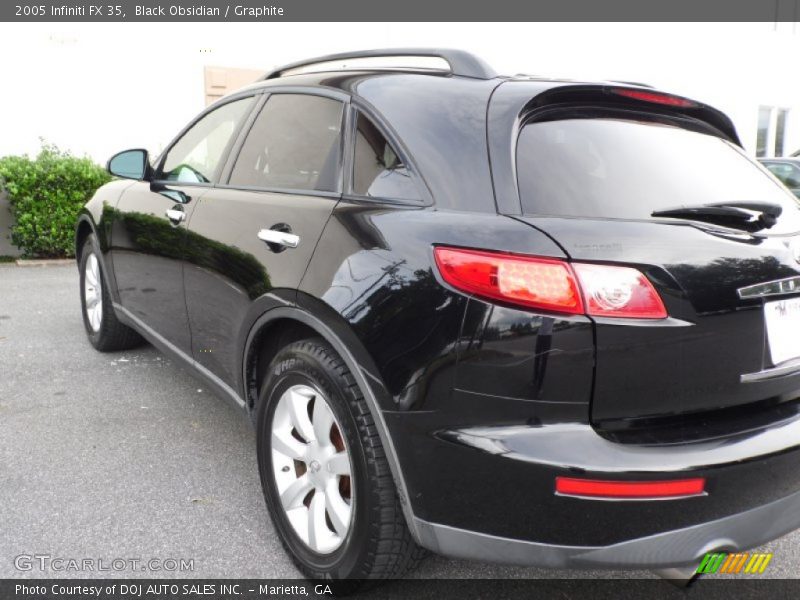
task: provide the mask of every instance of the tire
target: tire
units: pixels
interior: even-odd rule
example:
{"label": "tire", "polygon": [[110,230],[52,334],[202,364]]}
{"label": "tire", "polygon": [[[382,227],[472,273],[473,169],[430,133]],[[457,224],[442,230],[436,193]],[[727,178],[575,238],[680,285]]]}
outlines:
{"label": "tire", "polygon": [[95,236],[90,234],[81,248],[79,263],[80,292],[83,321],[89,341],[97,351],[108,352],[129,349],[142,344],[143,340],[139,334],[118,320],[114,311],[107,283],[101,267],[99,245]]}
{"label": "tire", "polygon": [[[260,477],[269,512],[284,548],[302,573],[310,579],[326,581],[336,594],[347,594],[370,586],[381,580],[399,578],[418,565],[427,553],[415,543],[408,529],[382,444],[368,406],[351,373],[333,349],[321,339],[309,339],[292,343],[283,348],[273,360],[264,378],[260,394],[257,418],[257,442]],[[315,467],[313,458],[319,452],[325,455],[325,447],[336,454],[342,466],[342,452],[349,457],[349,475],[331,475],[346,472],[321,458]],[[346,532],[339,534],[344,518],[333,519],[335,505],[341,507],[340,499],[349,504],[350,521]],[[312,513],[323,501],[314,500],[324,495],[324,526],[312,527]],[[327,421],[317,414],[320,397],[332,414],[333,425],[327,430]],[[308,485],[289,491],[287,481],[296,487],[304,476],[316,487],[304,497]],[[315,468],[318,477],[333,479],[333,483],[313,483]],[[306,453],[299,461],[294,457],[299,447]],[[287,510],[283,505],[294,496],[297,500]],[[302,519],[306,520],[307,535],[302,536]],[[302,408],[292,413],[290,400]],[[311,423],[301,424],[303,411]],[[320,540],[332,542],[322,549],[323,544]],[[313,528],[323,531],[312,536]],[[294,442],[286,435],[289,428]],[[320,438],[319,431],[328,432]],[[288,438],[291,448],[284,443]]]}

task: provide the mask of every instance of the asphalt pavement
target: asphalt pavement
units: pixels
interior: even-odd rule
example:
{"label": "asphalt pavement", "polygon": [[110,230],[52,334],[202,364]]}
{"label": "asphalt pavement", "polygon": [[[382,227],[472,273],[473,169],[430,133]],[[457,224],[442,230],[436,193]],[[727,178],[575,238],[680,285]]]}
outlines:
{"label": "asphalt pavement", "polygon": [[[77,270],[74,265],[23,267],[0,264],[0,577],[128,577],[297,578],[299,574],[283,551],[266,512],[257,472],[254,433],[246,417],[151,346],[106,355],[95,351],[86,339],[80,314]],[[653,578],[649,572],[575,571],[500,566],[431,556],[411,577],[445,579],[478,578],[568,578],[572,579]],[[40,570],[37,559],[16,558],[35,555],[69,559],[160,561],[192,561],[192,568],[184,571],[145,571],[142,564],[104,572]],[[775,554],[764,577],[795,578],[800,560],[800,533],[795,532],[762,548]]]}

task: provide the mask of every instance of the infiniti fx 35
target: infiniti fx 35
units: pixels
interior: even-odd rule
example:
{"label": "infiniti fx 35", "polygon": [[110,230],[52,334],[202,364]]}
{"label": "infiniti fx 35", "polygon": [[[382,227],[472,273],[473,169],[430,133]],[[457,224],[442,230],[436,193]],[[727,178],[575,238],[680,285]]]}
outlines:
{"label": "infiniti fx 35", "polygon": [[[365,580],[400,577],[430,550],[445,555],[526,565],[648,568],[692,565],[708,551],[752,548],[800,526],[800,216],[797,200],[769,172],[745,155],[729,117],[702,103],[637,84],[497,76],[482,60],[461,51],[403,49],[339,55],[288,65],[205,109],[154,159],[141,149],[118,153],[107,165],[117,179],[99,189],[78,218],[76,240],[84,324],[91,344],[100,351],[121,350],[147,340],[186,366],[253,419],[263,493],[278,535],[293,561],[310,577],[342,580],[345,591]],[[362,63],[393,57],[391,69]],[[424,58],[426,66],[397,67],[400,56],[409,64]]]}

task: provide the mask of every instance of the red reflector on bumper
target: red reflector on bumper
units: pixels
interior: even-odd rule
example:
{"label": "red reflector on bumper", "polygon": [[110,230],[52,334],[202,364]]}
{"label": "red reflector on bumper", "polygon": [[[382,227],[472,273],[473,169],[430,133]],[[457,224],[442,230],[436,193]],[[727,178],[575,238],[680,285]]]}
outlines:
{"label": "red reflector on bumper", "polygon": [[556,477],[556,494],[563,495],[605,498],[626,498],[630,499],[667,498],[686,497],[704,494],[705,478],[697,478],[663,481],[610,481],[581,479],[565,477]]}

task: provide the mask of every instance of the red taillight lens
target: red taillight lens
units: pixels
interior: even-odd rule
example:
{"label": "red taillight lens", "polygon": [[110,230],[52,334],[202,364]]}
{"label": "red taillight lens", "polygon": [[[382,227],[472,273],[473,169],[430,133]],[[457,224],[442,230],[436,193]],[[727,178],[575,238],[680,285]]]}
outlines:
{"label": "red taillight lens", "polygon": [[654,498],[672,498],[694,496],[704,494],[705,478],[694,478],[677,480],[657,481],[610,481],[583,479],[564,477],[556,477],[556,494],[563,495],[604,498],[637,498],[641,499]]}
{"label": "red taillight lens", "polygon": [[587,315],[633,318],[661,319],[667,317],[667,312],[660,297],[648,279],[638,270],[626,267],[577,263],[573,263],[573,267],[577,274],[584,294]]}
{"label": "red taillight lens", "polygon": [[676,107],[695,107],[699,105],[688,99],[673,95],[634,89],[619,88],[615,88],[610,91],[618,95],[647,102]]}
{"label": "red taillight lens", "polygon": [[436,246],[434,252],[437,266],[444,280],[457,289],[490,300],[499,300],[513,304],[565,313],[640,319],[659,319],[668,316],[662,300],[648,279],[640,271],[628,267],[565,262],[560,260]]}
{"label": "red taillight lens", "polygon": [[461,249],[435,247],[434,252],[438,268],[445,281],[457,289],[483,297],[541,309],[577,314],[583,313],[583,307],[576,280],[568,264],[562,261]]}

